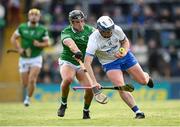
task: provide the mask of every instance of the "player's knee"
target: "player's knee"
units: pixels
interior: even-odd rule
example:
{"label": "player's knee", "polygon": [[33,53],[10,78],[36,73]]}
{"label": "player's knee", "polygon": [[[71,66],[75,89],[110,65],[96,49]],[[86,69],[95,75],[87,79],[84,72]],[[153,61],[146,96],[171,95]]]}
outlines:
{"label": "player's knee", "polygon": [[35,84],[36,82],[36,78],[30,78],[29,81],[30,84]]}
{"label": "player's knee", "polygon": [[66,84],[71,84],[73,82],[73,78],[70,77],[70,78],[63,79],[63,83]]}
{"label": "player's knee", "polygon": [[144,75],[139,77],[137,81],[139,81],[137,82],[143,85],[146,85],[148,83],[149,79],[149,74],[145,72],[144,71]]}
{"label": "player's knee", "polygon": [[23,81],[21,82],[23,86],[27,86],[28,85],[28,81],[26,80],[27,81]]}
{"label": "player's knee", "polygon": [[148,83],[149,79],[148,77],[143,77],[139,80],[139,84],[140,83],[144,85],[146,85]]}

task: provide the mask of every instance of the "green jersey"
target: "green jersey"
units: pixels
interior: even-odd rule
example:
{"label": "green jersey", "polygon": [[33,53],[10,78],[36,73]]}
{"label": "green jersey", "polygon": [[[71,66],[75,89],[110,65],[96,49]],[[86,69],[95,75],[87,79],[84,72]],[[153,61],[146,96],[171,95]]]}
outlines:
{"label": "green jersey", "polygon": [[[94,27],[90,26],[86,24],[84,27],[84,30],[81,32],[75,32],[71,26],[70,25],[65,28],[61,33],[61,42],[63,42],[65,38],[71,38],[75,42],[77,46],[81,51],[83,54],[83,58],[84,58],[87,45],[89,37],[90,34],[94,31]],[[71,52],[70,48],[65,45],[62,43],[63,45],[63,51],[60,56],[61,59],[64,60],[65,60],[72,63],[72,64],[79,65],[79,64],[72,56],[74,55],[73,52]]]}
{"label": "green jersey", "polygon": [[45,39],[48,39],[49,38],[47,29],[42,25],[38,24],[37,23],[35,27],[31,27],[30,24],[30,22],[26,22],[28,23],[24,23],[20,24],[16,31],[16,34],[20,36],[21,38],[21,43],[20,43],[22,48],[25,49],[26,53],[28,53],[27,56],[23,56],[22,54],[22,57],[27,58],[25,57],[30,58],[35,57],[40,55],[43,49],[44,48],[40,48],[33,45],[33,41],[36,40],[40,42],[41,42]]}

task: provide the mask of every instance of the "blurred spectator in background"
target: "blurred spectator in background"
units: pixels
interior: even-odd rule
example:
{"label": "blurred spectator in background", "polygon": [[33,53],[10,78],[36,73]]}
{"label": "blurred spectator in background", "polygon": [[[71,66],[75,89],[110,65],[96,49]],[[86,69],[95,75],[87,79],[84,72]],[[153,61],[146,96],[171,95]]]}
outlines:
{"label": "blurred spectator in background", "polygon": [[64,30],[65,26],[69,23],[65,20],[65,18],[62,6],[58,5],[56,6],[55,7],[55,8],[53,12],[52,25],[51,23],[50,28],[51,34],[54,40],[54,44],[56,44],[58,42],[58,38],[63,28]]}
{"label": "blurred spectator in background", "polygon": [[109,12],[105,10],[105,11],[102,12],[102,15],[105,16],[110,16],[111,15],[110,12]]}
{"label": "blurred spectator in background", "polygon": [[45,55],[43,59],[44,63],[38,79],[38,83],[42,83],[42,82],[47,84],[54,83],[58,83],[58,85],[61,80],[61,77],[59,73],[59,68],[57,60],[57,57],[54,55]]}
{"label": "blurred spectator in background", "polygon": [[74,10],[82,10],[82,5],[80,3],[76,3],[74,6]]}
{"label": "blurred spectator in background", "polygon": [[178,40],[180,41],[180,5],[176,7],[175,6],[174,13],[174,18],[175,26],[176,30],[175,28],[176,35]]}
{"label": "blurred spectator in background", "polygon": [[42,14],[47,13],[49,12],[51,4],[51,0],[34,0],[32,4],[33,7],[41,9],[41,12]]}
{"label": "blurred spectator in background", "polygon": [[113,11],[112,20],[113,18],[114,23],[119,25],[124,24],[127,22],[126,18],[123,14],[121,8],[122,7],[116,6]]}
{"label": "blurred spectator in background", "polygon": [[162,23],[171,23],[172,22],[171,13],[169,9],[167,8],[161,8],[159,12],[159,22]]}
{"label": "blurred spectator in background", "polygon": [[131,7],[131,12],[129,13],[128,20],[128,24],[136,25],[140,25],[144,24],[144,14],[143,7],[144,9],[144,4],[143,0],[135,0],[135,1]]}
{"label": "blurred spectator in background", "polygon": [[176,47],[174,45],[170,45],[168,51],[169,49],[169,52],[171,60],[170,61],[171,69],[172,73],[171,71],[172,75],[173,77],[174,75],[175,74],[177,70],[177,65],[176,67],[177,64],[178,56]]}
{"label": "blurred spectator in background", "polygon": [[40,74],[41,80],[40,82],[42,82],[46,84],[50,84],[52,82],[53,74],[52,69],[49,68],[51,67],[48,63],[44,63],[43,66],[42,70]]}
{"label": "blurred spectator in background", "polygon": [[30,0],[25,0],[24,12],[25,14],[29,12],[28,11],[31,9],[32,5],[32,2],[34,1]]}
{"label": "blurred spectator in background", "polygon": [[144,7],[144,11],[143,9],[144,13],[144,23],[149,25],[153,25],[151,24],[156,23],[156,17],[155,13],[150,6],[146,5]]}
{"label": "blurred spectator in background", "polygon": [[87,18],[87,24],[88,24],[96,28],[96,15],[92,14],[90,14]]}
{"label": "blurred spectator in background", "polygon": [[180,59],[178,59],[176,63],[176,64],[175,68],[177,68],[173,71],[172,76],[179,77],[180,75]]}
{"label": "blurred spectator in background", "polygon": [[147,45],[144,43],[144,39],[141,37],[139,37],[137,41],[133,46],[132,44],[132,51],[135,55],[139,63],[143,68],[144,70],[145,68],[146,64],[147,66],[148,58],[148,51],[149,53]]}
{"label": "blurred spectator in background", "polygon": [[8,13],[9,11],[8,15],[9,13],[9,20],[8,21],[9,25],[18,25],[20,21],[20,0],[9,0],[9,5],[8,3],[9,9]]}
{"label": "blurred spectator in background", "polygon": [[176,36],[174,32],[166,29],[162,29],[164,30],[161,30],[160,37],[160,42],[163,47],[166,48],[170,45],[170,41],[171,39],[171,43],[175,43],[174,42],[176,38]]}
{"label": "blurred spectator in background", "polygon": [[163,48],[158,46],[156,41],[153,39],[152,39],[148,42],[149,46],[149,58],[148,63],[150,72],[152,75],[152,77],[157,77],[155,78],[163,76],[167,78],[169,78],[171,74],[170,67],[170,56],[167,50],[163,49]]}
{"label": "blurred spectator in background", "polygon": [[52,15],[48,13],[45,13],[41,19],[41,22],[50,30],[51,30],[50,26],[52,22]]}
{"label": "blurred spectator in background", "polygon": [[150,72],[150,73],[152,76],[153,77],[159,77],[160,76],[159,69],[159,59],[161,59],[161,57],[158,53],[158,48],[156,40],[152,39],[148,42],[149,54],[148,65]]}
{"label": "blurred spectator in background", "polygon": [[171,70],[170,66],[171,68],[170,62],[171,58],[167,49],[160,47],[162,48],[159,48],[158,52],[160,57],[159,60],[159,69],[160,75],[166,78],[170,78],[171,74]]}

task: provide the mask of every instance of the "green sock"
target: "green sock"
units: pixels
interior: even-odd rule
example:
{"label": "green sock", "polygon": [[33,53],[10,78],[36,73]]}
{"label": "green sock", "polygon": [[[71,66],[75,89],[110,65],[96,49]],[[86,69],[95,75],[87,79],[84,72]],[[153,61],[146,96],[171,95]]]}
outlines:
{"label": "green sock", "polygon": [[89,110],[90,104],[84,104],[84,110],[87,111]]}
{"label": "green sock", "polygon": [[61,102],[63,105],[67,104],[67,97],[61,97]]}

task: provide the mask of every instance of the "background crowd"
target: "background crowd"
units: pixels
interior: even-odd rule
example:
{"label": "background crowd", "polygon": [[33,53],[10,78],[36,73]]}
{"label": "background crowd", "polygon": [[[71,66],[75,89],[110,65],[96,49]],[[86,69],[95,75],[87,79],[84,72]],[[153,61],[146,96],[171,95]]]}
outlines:
{"label": "background crowd", "polygon": [[[25,16],[30,8],[35,7],[41,10],[42,15],[41,22],[48,28],[51,39],[52,45],[50,49],[44,51],[44,62],[42,70],[39,77],[38,82],[45,83],[59,83],[61,79],[60,74],[59,76],[58,58],[62,49],[62,45],[60,41],[60,34],[62,29],[69,24],[68,19],[68,12],[74,9],[79,9],[83,11],[86,15],[86,21],[87,23],[96,27],[96,20],[102,15],[109,15],[114,21],[117,25],[121,26],[124,31],[130,40],[131,44],[131,50],[133,51],[142,67],[152,75],[152,77],[166,77],[164,78],[179,77],[180,75],[180,0],[83,0],[30,0],[0,0],[0,47],[3,48],[3,38],[4,32],[3,32],[7,25],[18,25],[21,20],[20,12],[23,6],[23,12]],[[107,79],[99,64],[95,58],[93,65],[93,69],[98,80],[102,81]],[[11,24],[9,23],[11,20]]]}

